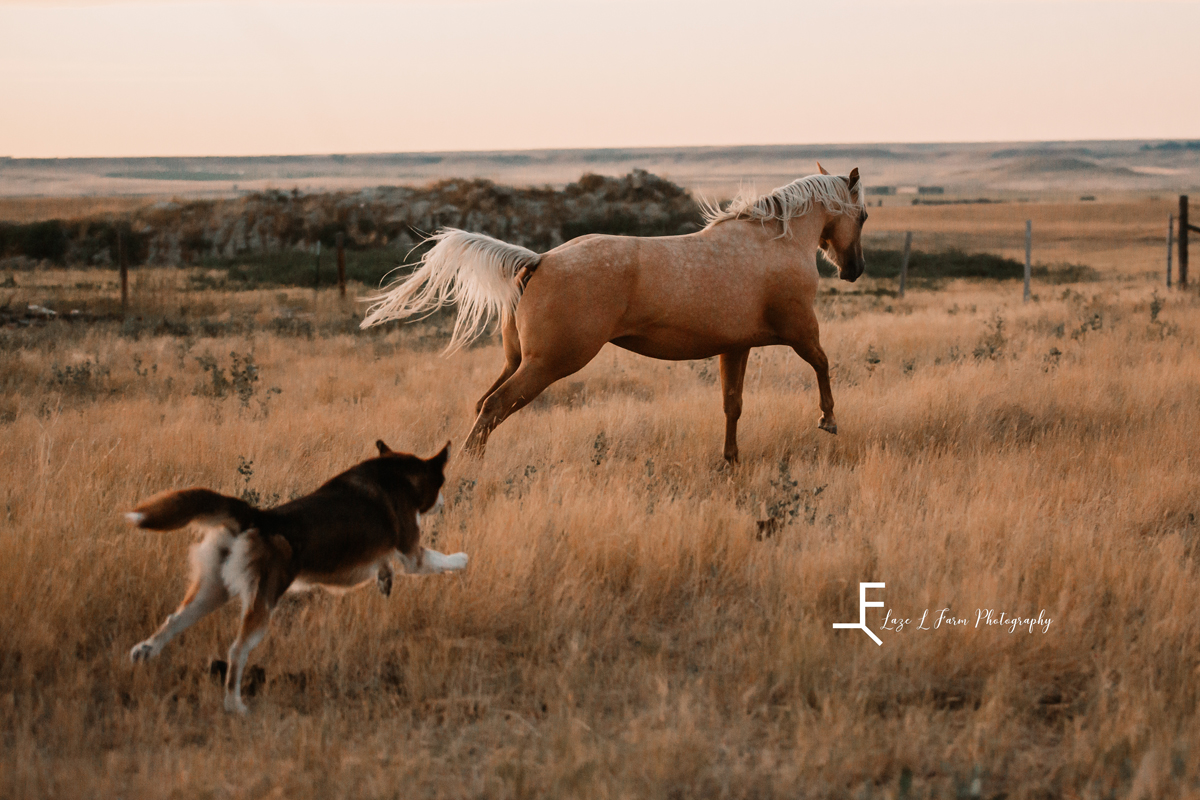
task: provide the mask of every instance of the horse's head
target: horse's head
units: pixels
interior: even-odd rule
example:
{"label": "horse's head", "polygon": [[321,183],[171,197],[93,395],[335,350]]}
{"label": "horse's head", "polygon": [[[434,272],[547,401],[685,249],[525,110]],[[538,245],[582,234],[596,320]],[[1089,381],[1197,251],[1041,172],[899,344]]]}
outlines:
{"label": "horse's head", "polygon": [[[865,198],[865,188],[860,181],[858,169],[854,168],[847,177],[843,177],[854,212],[831,214],[820,235],[819,245],[826,258],[838,268],[840,279],[853,282],[864,272],[865,264],[861,243],[861,232],[867,218]],[[818,163],[821,174],[830,174]]]}

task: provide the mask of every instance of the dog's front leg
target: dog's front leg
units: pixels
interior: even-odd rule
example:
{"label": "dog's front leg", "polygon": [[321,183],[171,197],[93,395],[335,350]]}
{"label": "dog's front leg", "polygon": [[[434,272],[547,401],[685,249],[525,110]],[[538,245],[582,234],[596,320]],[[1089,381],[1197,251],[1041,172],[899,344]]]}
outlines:
{"label": "dog's front leg", "polygon": [[385,597],[389,597],[393,586],[393,570],[389,561],[385,560],[378,568],[376,579],[378,589]]}
{"label": "dog's front leg", "polygon": [[418,548],[417,553],[411,556],[397,552],[398,559],[408,574],[436,574],[444,572],[457,571],[464,569],[468,562],[468,555],[462,552],[446,555],[430,549]]}

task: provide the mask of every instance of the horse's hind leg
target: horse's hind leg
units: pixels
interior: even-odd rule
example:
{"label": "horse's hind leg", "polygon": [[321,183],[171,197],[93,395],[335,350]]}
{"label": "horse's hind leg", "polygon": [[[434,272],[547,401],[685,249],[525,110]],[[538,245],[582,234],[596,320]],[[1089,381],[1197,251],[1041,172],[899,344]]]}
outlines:
{"label": "horse's hind leg", "polygon": [[829,377],[827,356],[821,347],[815,332],[815,323],[812,338],[807,338],[798,343],[793,344],[793,348],[801,358],[808,362],[815,369],[820,396],[820,407],[822,411],[822,416],[818,424],[819,428],[833,434],[837,434],[837,425],[834,413],[834,404]]}
{"label": "horse's hind leg", "polygon": [[545,358],[532,359],[525,356],[515,373],[485,399],[477,419],[464,445],[464,451],[476,456],[482,456],[490,433],[509,416],[525,406],[539,395],[550,384],[581,369],[598,353],[604,341],[572,354],[561,354],[559,359],[552,360]]}
{"label": "horse's hind leg", "polygon": [[510,415],[529,403],[560,376],[538,363],[525,360],[503,384],[485,398],[476,421],[464,445],[464,451],[476,456],[482,456],[491,432]]}
{"label": "horse's hind leg", "polygon": [[719,365],[723,394],[723,404],[726,421],[726,432],[724,450],[724,458],[731,463],[738,462],[738,450],[736,438],[737,424],[741,414],[744,377],[748,361],[749,349],[719,355]]}
{"label": "horse's hind leg", "polygon": [[487,398],[515,373],[521,362],[520,340],[516,324],[515,314],[507,314],[502,329],[502,339],[505,358],[505,366],[502,374],[483,395],[476,404],[476,414],[479,415]]}

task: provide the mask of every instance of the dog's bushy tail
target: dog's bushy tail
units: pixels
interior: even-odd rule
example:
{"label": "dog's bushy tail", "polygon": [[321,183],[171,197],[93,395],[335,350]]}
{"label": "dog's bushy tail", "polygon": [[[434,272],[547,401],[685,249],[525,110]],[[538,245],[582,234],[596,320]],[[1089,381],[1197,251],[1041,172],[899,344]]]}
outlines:
{"label": "dog's bushy tail", "polygon": [[224,525],[235,533],[255,527],[256,509],[240,499],[223,495],[204,488],[192,488],[184,490],[164,492],[141,503],[133,511],[126,513],[126,519],[132,524],[143,529],[161,531],[174,530],[195,521],[211,525]]}

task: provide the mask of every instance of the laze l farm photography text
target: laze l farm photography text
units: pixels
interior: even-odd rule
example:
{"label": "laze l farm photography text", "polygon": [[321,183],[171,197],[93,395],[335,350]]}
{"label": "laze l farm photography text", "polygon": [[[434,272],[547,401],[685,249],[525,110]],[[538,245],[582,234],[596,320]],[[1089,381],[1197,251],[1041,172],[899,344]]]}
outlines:
{"label": "laze l farm photography text", "polygon": [[1020,631],[1048,633],[1054,619],[1046,616],[1045,609],[1041,610],[1036,617],[1015,615],[989,608],[977,608],[967,615],[961,616],[947,608],[935,609],[924,609],[919,615],[903,616],[896,614],[889,607],[880,625],[880,630],[899,633],[906,631],[924,631],[944,629],[991,628],[996,627],[1009,633],[1015,633]]}

